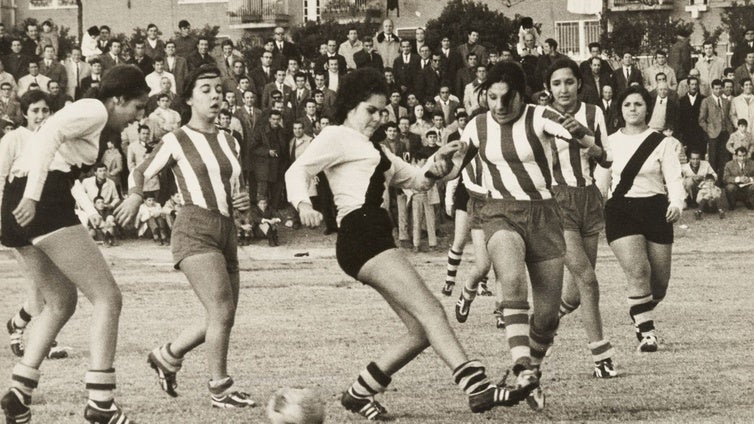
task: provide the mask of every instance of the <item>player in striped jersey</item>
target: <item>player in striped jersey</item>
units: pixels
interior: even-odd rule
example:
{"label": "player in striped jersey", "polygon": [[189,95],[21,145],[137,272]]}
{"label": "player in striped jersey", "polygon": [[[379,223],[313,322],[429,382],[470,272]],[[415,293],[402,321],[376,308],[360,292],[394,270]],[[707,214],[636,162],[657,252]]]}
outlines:
{"label": "player in striped jersey", "polygon": [[[522,68],[514,62],[500,62],[488,72],[488,79],[478,87],[479,93],[485,93],[489,111],[476,117],[465,129],[461,139],[470,144],[464,159],[464,180],[471,196],[485,200],[480,212],[489,254],[504,291],[502,306],[507,338],[513,359],[513,372],[516,377],[516,387],[539,387],[540,376],[539,367],[547,349],[552,343],[557,324],[563,274],[565,247],[560,209],[552,196],[552,151],[548,137],[557,137],[581,147],[592,147],[595,139],[582,131],[570,132],[548,114],[545,107],[524,104],[525,78]],[[526,399],[534,409],[544,408],[544,394],[538,391]],[[535,307],[530,318],[527,297],[527,269],[531,280],[531,289]]]}
{"label": "player in striped jersey", "polygon": [[571,131],[587,131],[594,136],[595,146],[585,149],[556,137],[550,139],[555,158],[553,168],[553,194],[559,205],[563,216],[564,234],[566,245],[565,265],[566,270],[559,314],[560,318],[582,305],[582,319],[587,335],[594,365],[593,375],[599,378],[611,378],[618,375],[612,360],[614,353],[609,340],[604,337],[599,304],[599,288],[595,270],[599,234],[604,227],[603,204],[602,197],[592,175],[593,166],[598,164],[606,168],[610,165],[601,141],[602,135],[606,135],[606,128],[601,109],[591,104],[578,101],[578,92],[582,84],[582,78],[578,65],[570,59],[561,59],[552,64],[546,74],[545,82],[554,99],[552,106],[557,112],[553,119],[563,119],[562,124]]}
{"label": "player in striped jersey", "polygon": [[207,318],[184,329],[173,341],[155,349],[148,355],[148,362],[158,375],[161,388],[172,396],[176,396],[176,374],[181,368],[184,356],[199,345],[207,343],[210,399],[213,407],[224,408],[241,408],[256,405],[248,394],[234,390],[234,382],[227,372],[228,346],[239,295],[239,273],[237,253],[237,234],[232,215],[234,208],[245,211],[250,205],[248,194],[239,191],[240,181],[239,144],[233,137],[215,127],[215,120],[220,112],[222,89],[219,69],[212,65],[205,65],[193,71],[181,99],[191,108],[191,117],[187,124],[172,133],[166,134],[152,152],[129,176],[129,197],[115,210],[116,217],[123,227],[130,222],[142,201],[144,181],[156,175],[165,167],[170,167],[185,203],[173,226],[172,251],[176,269],[181,269],[207,311]]}

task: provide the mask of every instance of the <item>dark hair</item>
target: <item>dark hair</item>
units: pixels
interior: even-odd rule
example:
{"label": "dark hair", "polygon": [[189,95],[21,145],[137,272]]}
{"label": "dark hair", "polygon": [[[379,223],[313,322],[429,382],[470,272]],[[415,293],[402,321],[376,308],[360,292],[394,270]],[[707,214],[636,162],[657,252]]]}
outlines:
{"label": "dark hair", "polygon": [[666,77],[667,79],[667,74],[663,72],[658,72],[655,76],[655,81],[657,81],[658,77],[661,75]]}
{"label": "dark hair", "polygon": [[[725,75],[731,72],[735,72],[734,68],[730,67],[726,67],[723,71],[723,75]],[[752,53],[754,53],[753,51]]]}
{"label": "dark hair", "polygon": [[722,87],[723,83],[722,80],[718,79],[714,79],[710,84],[710,88],[711,87],[719,86]]}
{"label": "dark hair", "polygon": [[316,106],[316,102],[313,98],[309,98],[304,101],[304,105],[305,107],[310,103],[314,103]]}
{"label": "dark hair", "polygon": [[145,76],[137,66],[120,64],[109,69],[103,76],[99,86],[94,93],[93,97],[103,101],[108,98],[115,97],[122,97],[126,101],[137,98],[149,93],[150,89],[145,81]]}
{"label": "dark hair", "polygon": [[549,38],[545,40],[545,42],[550,48],[555,49],[559,46],[558,45],[557,41],[551,38]]}
{"label": "dark hair", "polygon": [[153,59],[153,63],[162,62],[164,63],[165,59],[162,55],[158,55]]}
{"label": "dark hair", "polygon": [[20,106],[22,114],[24,115],[28,114],[28,110],[31,105],[40,101],[44,100],[49,107],[50,103],[50,100],[48,95],[44,92],[40,90],[33,90],[31,91],[27,91],[20,99]]}
{"label": "dark hair", "polygon": [[741,146],[735,149],[735,153],[738,154],[739,152],[743,152],[745,154],[749,153],[748,152],[748,151],[745,147]]}
{"label": "dark hair", "polygon": [[389,122],[385,124],[385,130],[392,128],[398,130],[398,126],[397,123],[393,122]]}
{"label": "dark hair", "polygon": [[748,126],[748,123],[746,119],[738,119],[737,124],[737,126],[743,125]]}
{"label": "dark hair", "polygon": [[166,93],[158,93],[157,96],[157,100],[159,101],[163,99],[164,98],[168,98],[169,100],[170,96]]}
{"label": "dark hair", "polygon": [[[100,162],[96,162],[92,167],[92,169],[96,171],[97,170],[103,168],[107,168],[107,167],[104,163]],[[96,198],[95,199],[96,201]]]}
{"label": "dark hair", "polygon": [[158,29],[157,25],[153,23],[149,23],[147,27],[147,30],[150,30],[152,28]]}
{"label": "dark hair", "polygon": [[716,179],[714,175],[710,173],[709,173],[704,176],[705,180],[712,180],[714,181]]}
{"label": "dark hair", "polygon": [[140,132],[145,129],[151,132],[151,131],[150,127],[146,125],[140,124],[138,127],[138,132]]}
{"label": "dark hair", "polygon": [[354,109],[361,103],[373,95],[377,95],[388,96],[388,88],[383,76],[376,70],[372,68],[361,68],[343,76],[336,98],[334,106],[335,110],[335,120],[339,123],[344,122],[349,112]]}
{"label": "dark hair", "polygon": [[90,66],[94,64],[102,64],[101,59],[97,57],[95,57],[89,61],[89,64]]}
{"label": "dark hair", "polygon": [[92,26],[87,29],[87,34],[91,36],[91,37],[95,37],[99,35],[100,33],[100,29],[96,26]]}
{"label": "dark hair", "polygon": [[111,28],[107,25],[101,25],[99,28],[100,32],[106,30],[109,32],[111,32]]}
{"label": "dark hair", "polygon": [[221,73],[217,66],[209,64],[204,64],[194,70],[189,76],[185,83],[183,91],[181,94],[182,102],[180,103],[185,103],[186,100],[190,99],[197,81],[203,76],[212,78],[221,76]]}
{"label": "dark hair", "polygon": [[687,82],[690,86],[691,81],[697,81],[695,82],[699,83],[699,78],[694,76],[689,75],[687,78]]}
{"label": "dark hair", "polygon": [[[102,200],[104,203],[104,198],[101,196],[95,196],[92,201],[94,203],[95,203],[99,200]],[[96,165],[100,165],[105,166],[100,163],[96,164],[95,165],[94,169],[97,169],[97,167]]]}
{"label": "dark hair", "polygon": [[221,44],[221,48],[227,45],[233,47],[233,43],[232,40],[228,39],[224,39]]}
{"label": "dark hair", "polygon": [[437,137],[438,135],[436,131],[434,130],[429,130],[425,133],[425,137],[429,137],[431,135]]}
{"label": "dark hair", "polygon": [[281,116],[282,114],[280,110],[275,109],[271,109],[270,111],[269,109],[269,116],[271,117],[273,115]]}
{"label": "dark hair", "polygon": [[694,149],[689,152],[689,158],[694,154],[699,155],[701,158],[702,154],[699,150]]}
{"label": "dark hair", "polygon": [[723,86],[728,83],[732,84],[730,85],[735,85],[735,82],[731,79],[723,79],[722,82],[723,82]]}
{"label": "dark hair", "polygon": [[169,44],[173,44],[171,45],[176,46],[176,44],[174,40],[171,39],[165,42],[165,46],[166,48]]}
{"label": "dark hair", "polygon": [[600,43],[596,42],[592,42],[588,44],[588,50],[590,50],[593,48],[597,48],[601,50],[601,46]]}
{"label": "dark hair", "polygon": [[552,76],[557,70],[564,69],[570,69],[573,75],[577,80],[580,84],[582,81],[582,76],[578,65],[572,60],[568,58],[563,58],[557,60],[547,69],[544,82],[548,90],[550,90],[550,81]]}
{"label": "dark hair", "polygon": [[456,114],[456,120],[463,118],[468,119],[469,117],[469,115],[465,112],[460,112]]}
{"label": "dark hair", "polygon": [[227,109],[221,109],[218,114],[218,116],[221,116],[232,117],[232,116],[231,112]]}
{"label": "dark hair", "polygon": [[187,20],[183,19],[184,20],[180,20],[178,24],[179,29],[187,28],[190,27],[190,23]]}
{"label": "dark hair", "polygon": [[511,89],[506,96],[518,93],[522,100],[526,103],[526,77],[523,68],[518,62],[510,61],[502,61],[490,68],[487,75],[487,79],[475,89],[478,98],[491,87],[494,83],[507,83]]}
{"label": "dark hair", "polygon": [[[651,118],[654,104],[651,95],[643,86],[630,86],[622,91],[618,97],[617,104],[622,110],[622,105],[629,95],[637,94],[641,96],[645,103],[647,108],[645,119],[645,123],[649,122]],[[626,124],[621,112],[619,115],[619,124],[618,128],[625,127]]]}
{"label": "dark hair", "polygon": [[752,79],[750,78],[742,78],[740,81],[741,88],[747,82],[752,82]]}

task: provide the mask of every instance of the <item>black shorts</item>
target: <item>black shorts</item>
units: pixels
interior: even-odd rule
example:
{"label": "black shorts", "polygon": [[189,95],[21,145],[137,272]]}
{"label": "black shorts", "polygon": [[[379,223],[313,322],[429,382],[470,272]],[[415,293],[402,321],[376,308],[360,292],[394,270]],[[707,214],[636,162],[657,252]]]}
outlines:
{"label": "black shorts", "polygon": [[336,257],[341,268],[351,277],[358,280],[358,274],[363,265],[379,254],[390,249],[396,248],[392,233],[392,222],[387,211],[381,208],[361,208],[351,212],[343,218],[340,224],[336,246]]}
{"label": "black shorts", "polygon": [[50,171],[47,176],[36,210],[34,220],[26,227],[20,227],[12,213],[23,197],[27,181],[27,177],[15,178],[5,184],[2,203],[0,210],[2,225],[2,233],[0,241],[4,246],[14,248],[32,245],[32,240],[36,238],[70,226],[82,225],[75,212],[75,201],[71,193],[73,178],[71,174],[58,171]]}
{"label": "black shorts", "polygon": [[608,243],[623,237],[634,235],[642,235],[649,241],[660,244],[672,244],[674,240],[673,224],[667,222],[665,217],[669,203],[666,195],[657,195],[645,198],[612,198],[607,201],[605,207],[606,235]]}
{"label": "black shorts", "polygon": [[235,224],[232,219],[217,212],[208,210],[194,205],[186,205],[178,213],[173,225],[171,241],[171,246],[175,268],[179,269],[181,263],[184,259],[195,255],[207,253],[219,253],[224,256],[228,273],[239,273],[239,263],[237,249],[237,232]]}
{"label": "black shorts", "polygon": [[467,206],[470,197],[462,181],[457,184],[457,185],[453,195],[453,206],[455,210],[468,211]]}

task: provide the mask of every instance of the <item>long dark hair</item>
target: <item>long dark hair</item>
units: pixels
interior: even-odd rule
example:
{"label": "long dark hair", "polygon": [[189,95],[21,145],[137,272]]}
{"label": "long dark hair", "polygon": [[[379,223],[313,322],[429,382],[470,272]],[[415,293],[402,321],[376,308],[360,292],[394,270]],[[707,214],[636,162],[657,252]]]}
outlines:
{"label": "long dark hair", "polygon": [[[486,100],[481,102],[481,96],[489,90],[495,83],[506,83],[511,88],[505,96],[505,102],[508,103],[512,100],[515,93],[518,93],[523,103],[528,103],[528,98],[526,91],[526,76],[522,67],[519,63],[511,61],[503,61],[496,64],[488,70],[487,79],[478,86],[475,90],[476,95],[480,101],[480,105],[486,105]],[[524,107],[521,111],[523,114]],[[489,109],[488,104],[486,109]]]}
{"label": "long dark hair", "polygon": [[117,65],[105,72],[101,79],[100,86],[90,89],[87,93],[86,97],[95,98],[103,102],[107,99],[113,97],[123,97],[124,101],[129,101],[137,98],[149,93],[150,89],[146,83],[144,75],[140,69],[133,65],[123,65]]}

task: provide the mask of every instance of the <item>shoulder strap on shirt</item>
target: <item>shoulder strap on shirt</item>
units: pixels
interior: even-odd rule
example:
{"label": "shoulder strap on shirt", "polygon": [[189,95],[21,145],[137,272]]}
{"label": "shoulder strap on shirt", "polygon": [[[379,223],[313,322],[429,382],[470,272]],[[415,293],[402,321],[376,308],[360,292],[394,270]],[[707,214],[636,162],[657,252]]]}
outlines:
{"label": "shoulder strap on shirt", "polygon": [[613,192],[613,197],[624,197],[626,193],[630,190],[637,175],[650,155],[665,137],[663,134],[652,131],[637,149],[629,160],[621,173],[620,180],[616,188]]}

